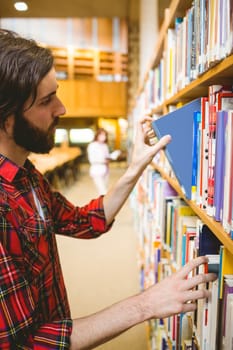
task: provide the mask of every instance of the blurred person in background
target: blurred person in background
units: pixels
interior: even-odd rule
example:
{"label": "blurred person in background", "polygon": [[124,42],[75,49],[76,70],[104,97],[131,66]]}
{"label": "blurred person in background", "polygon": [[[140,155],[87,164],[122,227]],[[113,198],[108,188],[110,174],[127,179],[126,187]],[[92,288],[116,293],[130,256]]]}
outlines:
{"label": "blurred person in background", "polygon": [[87,154],[90,165],[89,173],[95,185],[99,195],[105,195],[107,191],[109,178],[109,167],[110,155],[108,143],[108,135],[107,131],[103,128],[99,128],[96,132],[94,139],[87,147]]}

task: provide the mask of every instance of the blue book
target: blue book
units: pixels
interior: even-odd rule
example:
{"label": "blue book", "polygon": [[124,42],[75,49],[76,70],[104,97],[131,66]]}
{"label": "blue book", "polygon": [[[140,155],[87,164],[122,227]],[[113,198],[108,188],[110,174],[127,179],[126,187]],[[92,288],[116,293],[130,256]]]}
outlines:
{"label": "blue book", "polygon": [[185,265],[186,249],[186,234],[185,232],[182,236],[182,254],[181,263],[183,267]]}
{"label": "blue book", "polygon": [[196,110],[193,114],[193,137],[192,135],[193,142],[193,146],[192,165],[192,180],[191,199],[195,201],[196,201],[198,176],[198,170],[199,172],[198,166],[198,162],[199,152],[200,142],[199,125],[201,121],[201,112]]}
{"label": "blue book", "polygon": [[206,255],[219,254],[220,250],[221,243],[217,237],[215,235],[210,229],[207,225],[204,224],[200,226],[199,231],[199,255],[202,256]]}
{"label": "blue book", "polygon": [[170,134],[173,140],[166,146],[165,151],[167,157],[172,167],[178,181],[187,199],[191,199],[192,195],[193,167],[193,119],[194,113],[201,110],[201,98],[198,98],[178,109],[152,122],[152,126],[156,134],[159,139],[166,134]]}

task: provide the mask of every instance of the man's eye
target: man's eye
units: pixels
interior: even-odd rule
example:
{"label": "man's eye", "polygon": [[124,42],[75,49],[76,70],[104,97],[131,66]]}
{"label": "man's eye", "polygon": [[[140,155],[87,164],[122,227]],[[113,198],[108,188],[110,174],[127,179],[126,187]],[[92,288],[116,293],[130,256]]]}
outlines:
{"label": "man's eye", "polygon": [[44,105],[46,105],[50,103],[51,99],[50,97],[48,98],[44,100],[43,100],[41,104]]}

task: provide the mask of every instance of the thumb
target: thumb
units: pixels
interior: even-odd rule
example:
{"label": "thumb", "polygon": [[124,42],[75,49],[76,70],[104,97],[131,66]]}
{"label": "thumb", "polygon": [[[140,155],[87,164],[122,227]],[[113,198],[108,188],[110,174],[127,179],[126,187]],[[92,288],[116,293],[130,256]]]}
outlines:
{"label": "thumb", "polygon": [[155,153],[156,153],[167,146],[171,141],[172,140],[171,135],[167,134],[169,135],[166,135],[162,137],[161,138],[154,146],[152,146]]}

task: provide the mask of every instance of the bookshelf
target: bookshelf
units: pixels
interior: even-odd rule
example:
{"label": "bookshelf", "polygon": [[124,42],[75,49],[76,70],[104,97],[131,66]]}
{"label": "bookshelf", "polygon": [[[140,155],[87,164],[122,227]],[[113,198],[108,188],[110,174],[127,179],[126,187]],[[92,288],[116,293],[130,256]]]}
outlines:
{"label": "bookshelf", "polygon": [[167,180],[170,184],[176,191],[180,197],[184,199],[187,203],[193,210],[208,226],[214,233],[222,243],[226,246],[229,251],[233,254],[233,240],[228,236],[227,236],[220,223],[216,221],[211,217],[207,215],[204,211],[197,206],[196,203],[191,200],[188,200],[184,195],[177,180],[173,178],[170,178],[162,168],[155,164],[153,164],[154,169],[160,173],[163,178]]}
{"label": "bookshelf", "polygon": [[[226,316],[223,312],[221,306],[222,300],[221,291],[225,288],[224,275],[233,274],[233,240],[231,234],[232,227],[228,232],[221,219],[217,221],[215,214],[210,214],[203,203],[193,200],[187,199],[179,182],[163,151],[142,174],[132,196],[132,205],[135,215],[135,227],[139,237],[139,262],[141,286],[142,289],[168,275],[181,266],[180,262],[186,261],[187,238],[193,234],[194,239],[189,241],[192,256],[198,255],[202,235],[205,229],[210,233],[211,240],[217,242],[215,248],[219,250],[220,260],[218,286],[210,286],[216,298],[208,308],[212,320],[216,324],[205,323],[203,303],[198,303],[197,312],[190,315],[184,331],[182,314],[167,320],[159,320],[150,322],[148,329],[150,350],[169,349],[194,349],[203,350],[205,341],[211,350],[219,350],[225,348],[220,337],[224,338],[223,330],[220,324]],[[165,10],[163,21],[153,55],[146,70],[145,76],[138,89],[135,104],[129,114],[130,125],[134,126],[141,115],[150,115],[158,120],[173,111],[198,98],[207,98],[209,107],[210,101],[210,87],[218,85],[225,86],[232,86],[233,70],[233,28],[232,19],[227,15],[223,22],[223,16],[217,16],[222,11],[232,14],[232,2],[228,0],[205,1],[199,0],[190,1],[172,0],[169,8]],[[184,216],[191,216],[196,220],[195,228],[190,226],[188,231],[186,225],[180,226],[182,232],[176,231]],[[171,199],[164,195],[167,184],[175,191]],[[178,215],[179,206],[187,207],[191,210],[189,214]],[[167,238],[168,216],[173,217],[171,227],[171,237]],[[208,144],[214,143],[216,139],[211,139],[210,132],[207,132]],[[233,306],[231,302],[228,313],[233,316]],[[225,147],[232,149],[232,143],[225,142]],[[227,174],[232,178],[232,167]],[[228,139],[232,137],[232,132],[228,132]],[[228,191],[232,192],[232,182]],[[210,172],[209,164],[205,171]],[[215,152],[210,156],[215,158]],[[165,202],[166,207],[161,209]],[[233,338],[231,333],[230,343]],[[226,127],[232,127],[230,123]],[[130,133],[134,136],[134,130]],[[222,32],[225,37],[221,38]]]}
{"label": "bookshelf", "polygon": [[65,47],[57,47],[51,46],[50,48],[54,57],[54,63],[56,70],[58,73],[58,78],[65,80],[72,79],[79,79],[100,80],[104,77],[111,77],[111,81],[126,81],[128,73],[128,54],[122,52],[98,50],[94,49],[88,49]]}
{"label": "bookshelf", "polygon": [[156,108],[152,109],[151,114],[156,113],[160,113],[167,110],[169,105],[173,105],[181,101],[189,101],[201,96],[208,96],[208,86],[212,84],[219,84],[224,85],[228,84],[232,81],[233,73],[233,55],[229,55],[229,56],[204,73],[204,74],[193,81],[187,86],[178,92],[168,99],[164,101],[161,105]]}

